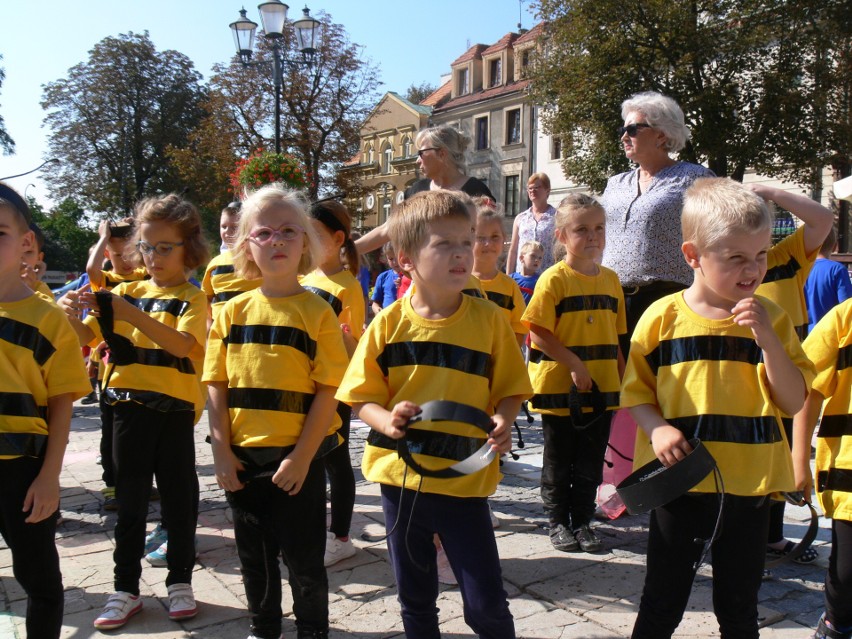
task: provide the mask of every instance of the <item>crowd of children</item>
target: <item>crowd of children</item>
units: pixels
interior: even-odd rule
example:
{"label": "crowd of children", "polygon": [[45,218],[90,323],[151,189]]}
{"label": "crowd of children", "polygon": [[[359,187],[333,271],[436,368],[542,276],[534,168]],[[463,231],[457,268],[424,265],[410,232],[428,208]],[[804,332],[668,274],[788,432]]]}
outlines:
{"label": "crowd of children", "polygon": [[[509,451],[512,425],[525,399],[541,415],[544,443],[541,495],[554,549],[597,553],[603,545],[591,525],[613,410],[628,407],[639,427],[635,465],[655,459],[670,467],[688,455],[695,436],[706,444],[724,479],[724,501],[712,478],[651,513],[646,578],[633,637],[670,637],[684,614],[701,549],[694,540],[710,538],[720,507],[724,520],[712,546],[714,605],[723,637],[757,637],[757,598],[766,556],[790,553],[771,494],[815,487],[826,515],[833,518],[825,613],[818,621],[817,637],[852,637],[852,488],[851,379],[852,301],[828,311],[802,346],[808,319],[803,285],[831,224],[825,209],[805,198],[707,177],[685,193],[682,255],[695,274],[691,287],[652,304],[632,335],[627,362],[618,343],[627,330],[622,289],[615,273],[600,265],[606,246],[606,214],[594,197],[572,193],[558,205],[554,223],[559,259],[542,273],[543,246],[533,240],[518,247],[520,270],[511,277],[500,268],[506,238],[501,213],[493,201],[445,191],[422,192],[403,202],[387,224],[386,271],[377,279],[368,323],[349,211],[335,200],[310,203],[278,185],[267,185],[221,211],[221,254],[209,262],[199,212],[177,194],[141,200],[124,230],[104,222],[87,266],[88,286],[66,292],[58,302],[33,294],[42,257],[25,201],[0,183],[0,347],[5,369],[0,421],[0,531],[12,549],[15,574],[28,595],[27,628],[30,637],[58,637],[62,619],[62,585],[54,539],[59,499],[58,477],[70,427],[71,403],[91,390],[78,346],[102,355],[99,368],[105,498],[116,507],[114,590],[94,624],[99,630],[119,629],[143,608],[139,588],[142,556],[158,548],[166,566],[170,619],[185,620],[200,612],[191,586],[199,499],[193,430],[207,401],[215,475],[234,513],[234,533],[250,615],[250,639],[277,639],[282,624],[280,556],[287,567],[299,639],[329,636],[327,567],[356,553],[349,537],[356,492],[347,439],[353,413],[371,427],[362,462],[364,478],[380,484],[387,538],[406,637],[438,637],[439,556],[444,555],[460,588],[466,621],[480,637],[515,637],[487,500],[500,480],[499,455]],[[803,219],[802,229],[771,247],[772,214],[764,200],[773,200]],[[415,427],[419,414],[438,399],[457,412],[426,430]],[[162,522],[146,538],[146,518],[154,478],[162,500]],[[822,410],[814,483],[810,471],[811,438]],[[206,263],[201,291],[187,277]],[[331,523],[326,530],[326,482]]]}

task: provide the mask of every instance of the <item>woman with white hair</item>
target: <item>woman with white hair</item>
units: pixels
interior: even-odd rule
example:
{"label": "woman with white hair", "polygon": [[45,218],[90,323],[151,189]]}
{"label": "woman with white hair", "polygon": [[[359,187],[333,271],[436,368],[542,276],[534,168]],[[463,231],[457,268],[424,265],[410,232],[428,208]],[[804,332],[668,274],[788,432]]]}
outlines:
{"label": "woman with white hair", "polygon": [[626,157],[639,166],[634,169],[611,177],[601,199],[607,214],[607,244],[602,264],[617,273],[624,290],[628,331],[621,345],[625,358],[629,349],[629,339],[637,320],[648,306],[659,298],[687,287],[692,282],[692,272],[681,255],[681,212],[684,191],[698,178],[714,176],[713,172],[702,166],[674,159],[669,155],[683,149],[690,136],[682,110],[673,99],[655,92],[647,92],[634,95],[622,103],[623,124],[618,131]]}

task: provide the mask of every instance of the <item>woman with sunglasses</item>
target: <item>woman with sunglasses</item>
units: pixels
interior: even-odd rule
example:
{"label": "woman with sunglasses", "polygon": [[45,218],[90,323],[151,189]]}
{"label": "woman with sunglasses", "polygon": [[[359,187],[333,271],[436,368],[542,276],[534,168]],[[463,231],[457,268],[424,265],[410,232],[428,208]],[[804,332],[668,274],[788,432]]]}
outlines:
{"label": "woman with sunglasses", "polygon": [[623,126],[617,128],[625,156],[638,167],[611,177],[601,199],[607,214],[607,245],[602,264],[617,273],[624,290],[628,332],[622,336],[621,348],[626,358],[629,348],[629,340],[636,323],[646,308],[657,299],[687,287],[692,282],[692,272],[681,255],[681,212],[684,191],[699,177],[714,177],[713,172],[702,166],[674,159],[670,155],[683,149],[690,136],[682,110],[673,99],[655,92],[647,92],[634,95],[622,103]]}
{"label": "woman with sunglasses", "polygon": [[[469,137],[449,126],[444,125],[421,129],[416,136],[415,143],[417,149],[417,167],[424,177],[414,182],[404,193],[404,198],[408,199],[417,193],[434,190],[460,191],[472,197],[486,197],[493,201],[497,201],[486,184],[477,178],[466,176],[464,153],[470,142]],[[386,222],[354,242],[358,251],[363,254],[380,248],[389,241]]]}

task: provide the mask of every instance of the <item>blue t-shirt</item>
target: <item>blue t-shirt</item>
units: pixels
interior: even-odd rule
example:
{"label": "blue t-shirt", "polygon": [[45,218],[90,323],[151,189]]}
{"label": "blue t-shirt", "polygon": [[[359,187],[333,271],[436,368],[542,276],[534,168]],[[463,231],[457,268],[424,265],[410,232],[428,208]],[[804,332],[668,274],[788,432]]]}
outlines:
{"label": "blue t-shirt", "polygon": [[370,270],[365,266],[361,265],[359,269],[357,279],[361,285],[363,292],[363,294],[365,297],[369,295],[370,282],[371,276]]}
{"label": "blue t-shirt", "polygon": [[809,318],[808,332],[810,332],[822,317],[835,306],[852,297],[852,282],[846,267],[839,263],[826,258],[818,258],[815,262],[805,283],[804,292]]}
{"label": "blue t-shirt", "polygon": [[514,281],[518,283],[520,289],[526,303],[529,304],[532,295],[536,284],[540,276],[540,273],[530,276],[522,276],[519,272],[515,272],[511,276]]}
{"label": "blue t-shirt", "polygon": [[379,303],[384,308],[396,301],[398,290],[398,275],[393,269],[389,269],[381,273],[377,277],[372,297],[372,301]]}

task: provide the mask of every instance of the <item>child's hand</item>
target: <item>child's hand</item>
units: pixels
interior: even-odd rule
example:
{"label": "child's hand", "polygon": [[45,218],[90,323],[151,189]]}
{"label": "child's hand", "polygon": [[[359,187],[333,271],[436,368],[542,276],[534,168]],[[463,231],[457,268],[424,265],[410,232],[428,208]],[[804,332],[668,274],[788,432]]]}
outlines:
{"label": "child's hand", "polygon": [[805,501],[809,503],[813,483],[813,479],[809,462],[800,462],[794,458],[794,475],[796,491],[802,492]]}
{"label": "child's hand", "polygon": [[396,404],[390,412],[390,415],[382,430],[383,434],[393,439],[400,439],[406,435],[406,427],[410,419],[421,412],[420,406],[409,401],[403,401]]}
{"label": "child's hand", "polygon": [[290,495],[296,495],[300,490],[303,484],[310,466],[310,459],[306,463],[296,458],[291,452],[281,463],[278,469],[272,478],[272,482]]}
{"label": "child's hand", "polygon": [[38,270],[25,262],[21,262],[21,277],[23,281],[30,289],[35,290],[39,283]]}
{"label": "child's hand", "polygon": [[[111,294],[113,314],[114,321],[130,321],[132,318],[132,313],[138,309],[123,298],[117,295]],[[100,314],[100,312],[96,294],[91,292],[81,294],[80,299],[82,303],[97,318]]]}
{"label": "child's hand", "polygon": [[97,374],[99,366],[98,362],[88,359],[86,362],[86,370],[87,376],[91,379],[95,378]]}
{"label": "child's hand", "polygon": [[750,190],[766,201],[772,201],[774,188],[765,185],[761,183],[752,183],[745,186]]}
{"label": "child's hand", "polygon": [[244,484],[240,482],[237,476],[237,471],[244,471],[244,466],[229,448],[220,448],[214,445],[213,449],[214,465],[214,471],[217,482],[221,488],[229,492],[235,492],[244,488]]}
{"label": "child's hand", "polygon": [[511,424],[505,420],[502,415],[496,414],[492,417],[492,422],[494,426],[489,435],[487,443],[491,445],[491,449],[497,453],[501,454],[509,452],[511,448]]}
{"label": "child's hand", "polygon": [[757,345],[764,350],[769,346],[778,346],[780,342],[774,330],[768,313],[756,298],[751,297],[739,300],[732,310],[735,322],[739,325],[749,327],[754,335]]}
{"label": "child's hand", "polygon": [[22,512],[30,512],[29,516],[25,519],[25,523],[37,523],[46,519],[58,510],[60,489],[58,477],[48,477],[40,473],[31,484],[26,494],[23,505]]}
{"label": "child's hand", "polygon": [[99,225],[98,230],[99,235],[102,239],[109,240],[111,236],[110,221],[105,219],[101,221]]}
{"label": "child's hand", "polygon": [[664,466],[669,467],[675,464],[686,457],[693,449],[680,430],[670,425],[666,424],[655,428],[651,436],[651,444],[656,456]]}
{"label": "child's hand", "polygon": [[84,307],[79,298],[80,296],[80,291],[68,291],[57,300],[57,304],[64,312],[70,318],[79,320],[82,316],[82,312]]}
{"label": "child's hand", "polygon": [[588,391],[592,389],[593,380],[587,368],[583,362],[578,360],[577,365],[572,369],[571,374],[572,380],[579,391]]}

